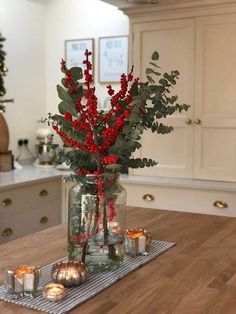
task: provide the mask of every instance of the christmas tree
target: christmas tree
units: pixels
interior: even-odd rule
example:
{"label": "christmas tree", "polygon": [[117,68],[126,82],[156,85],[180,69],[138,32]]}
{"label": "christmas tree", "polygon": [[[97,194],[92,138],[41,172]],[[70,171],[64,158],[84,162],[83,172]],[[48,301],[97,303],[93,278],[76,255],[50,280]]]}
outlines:
{"label": "christmas tree", "polygon": [[[7,69],[5,67],[5,56],[6,54],[3,49],[3,43],[5,40],[4,36],[3,38],[0,32],[0,97],[4,96],[6,92],[6,90],[4,86],[4,82],[3,77],[4,76],[6,75]],[[0,105],[1,106],[0,109],[4,109],[2,107],[4,106]]]}
{"label": "christmas tree", "polygon": [[6,93],[6,90],[4,86],[4,81],[3,76],[5,76],[7,71],[8,71],[6,67],[5,66],[5,56],[6,54],[4,50],[3,49],[3,43],[5,40],[4,36],[3,38],[0,32],[0,112],[2,111],[3,113],[5,110],[5,108],[4,104],[8,102],[13,102],[13,100],[11,99],[1,99]]}

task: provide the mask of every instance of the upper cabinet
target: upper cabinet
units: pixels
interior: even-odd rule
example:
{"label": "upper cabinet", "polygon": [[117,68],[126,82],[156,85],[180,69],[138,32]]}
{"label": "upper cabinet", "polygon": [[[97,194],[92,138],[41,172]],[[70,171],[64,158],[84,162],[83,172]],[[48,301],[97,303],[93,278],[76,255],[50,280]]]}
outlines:
{"label": "upper cabinet", "polygon": [[148,65],[152,52],[156,49],[160,55],[160,60],[159,64],[164,72],[172,70],[179,70],[180,77],[173,92],[179,96],[179,101],[192,105],[188,111],[171,117],[165,120],[165,124],[174,125],[174,132],[167,135],[144,134],[142,141],[142,149],[139,156],[153,158],[159,162],[159,166],[154,168],[138,169],[134,173],[140,175],[191,178],[217,180],[236,181],[236,60],[236,1],[206,1],[201,1],[201,5],[193,2],[163,6],[154,6],[152,10],[129,9],[124,12],[130,16],[130,63],[135,65],[136,75],[145,80],[145,70]]}

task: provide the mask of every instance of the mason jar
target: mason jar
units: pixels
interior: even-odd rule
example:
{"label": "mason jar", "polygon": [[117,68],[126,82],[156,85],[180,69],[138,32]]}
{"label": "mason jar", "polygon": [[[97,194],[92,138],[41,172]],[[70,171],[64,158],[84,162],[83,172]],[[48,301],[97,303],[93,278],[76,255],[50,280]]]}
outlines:
{"label": "mason jar", "polygon": [[69,192],[68,221],[68,251],[69,259],[74,260],[79,260],[85,262],[90,271],[98,271],[108,269],[116,269],[122,264],[124,257],[124,235],[126,228],[126,192],[119,182],[119,175],[114,175],[108,178],[100,176],[91,175],[87,175],[82,177],[76,185],[71,188]]}

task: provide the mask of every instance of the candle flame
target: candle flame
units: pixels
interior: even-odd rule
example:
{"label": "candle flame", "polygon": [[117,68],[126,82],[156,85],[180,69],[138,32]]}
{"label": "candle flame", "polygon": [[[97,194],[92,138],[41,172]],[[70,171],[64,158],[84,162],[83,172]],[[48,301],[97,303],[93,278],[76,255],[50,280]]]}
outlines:
{"label": "candle flame", "polygon": [[16,275],[21,276],[26,273],[33,273],[33,268],[26,265],[20,265],[20,267],[14,270],[14,272]]}

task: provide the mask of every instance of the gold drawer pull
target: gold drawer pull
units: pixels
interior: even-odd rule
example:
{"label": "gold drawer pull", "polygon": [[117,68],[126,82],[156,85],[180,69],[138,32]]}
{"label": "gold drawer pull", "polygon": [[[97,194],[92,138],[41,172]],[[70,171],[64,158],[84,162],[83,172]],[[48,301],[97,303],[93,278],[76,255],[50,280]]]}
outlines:
{"label": "gold drawer pull", "polygon": [[12,200],[8,198],[4,199],[1,203],[1,206],[6,207],[11,205],[12,204]]}
{"label": "gold drawer pull", "polygon": [[199,119],[195,119],[194,122],[196,125],[200,125],[201,124],[201,120]]}
{"label": "gold drawer pull", "polygon": [[48,195],[48,191],[45,189],[44,189],[40,191],[39,195],[40,197],[44,197]]}
{"label": "gold drawer pull", "polygon": [[188,125],[191,125],[192,124],[192,120],[191,119],[188,119],[184,122]]}
{"label": "gold drawer pull", "polygon": [[2,232],[2,236],[4,237],[8,237],[12,235],[13,234],[13,230],[11,228],[7,228]]}
{"label": "gold drawer pull", "polygon": [[225,202],[221,200],[218,200],[214,202],[213,205],[213,206],[221,209],[229,207],[227,206],[229,205]]}
{"label": "gold drawer pull", "polygon": [[143,194],[143,198],[142,196],[143,200],[144,200],[148,202],[154,201],[155,199],[155,197],[153,195],[149,194],[145,194],[144,196]]}
{"label": "gold drawer pull", "polygon": [[44,224],[48,223],[49,220],[48,217],[44,216],[40,219],[40,224]]}

